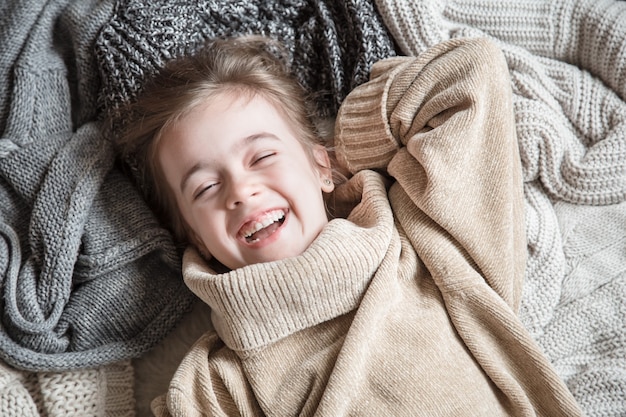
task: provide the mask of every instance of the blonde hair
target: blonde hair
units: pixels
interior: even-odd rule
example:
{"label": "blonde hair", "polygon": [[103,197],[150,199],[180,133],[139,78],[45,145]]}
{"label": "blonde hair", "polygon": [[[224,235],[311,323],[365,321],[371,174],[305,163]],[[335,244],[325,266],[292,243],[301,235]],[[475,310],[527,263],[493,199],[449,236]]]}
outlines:
{"label": "blonde hair", "polygon": [[134,167],[133,175],[138,182],[145,198],[155,211],[169,224],[176,239],[186,243],[192,237],[191,232],[179,212],[174,195],[167,185],[156,156],[157,149],[163,132],[198,106],[224,92],[240,95],[260,95],[281,111],[292,126],[304,148],[312,159],[313,145],[322,144],[312,119],[304,89],[290,73],[284,51],[277,42],[258,36],[213,40],[197,53],[169,61],[158,74],[146,84],[137,99],[121,112],[124,118],[117,122],[123,124],[120,135],[116,135],[115,143],[122,159]]}

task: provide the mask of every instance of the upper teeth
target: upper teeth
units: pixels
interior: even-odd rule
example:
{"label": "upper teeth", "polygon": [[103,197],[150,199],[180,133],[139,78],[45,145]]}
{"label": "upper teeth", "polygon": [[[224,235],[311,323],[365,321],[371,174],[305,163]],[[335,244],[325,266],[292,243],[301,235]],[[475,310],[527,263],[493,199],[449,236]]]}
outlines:
{"label": "upper teeth", "polygon": [[246,238],[248,238],[260,230],[281,219],[285,216],[284,210],[274,210],[265,214],[254,222],[250,223],[247,228],[242,230],[242,235]]}

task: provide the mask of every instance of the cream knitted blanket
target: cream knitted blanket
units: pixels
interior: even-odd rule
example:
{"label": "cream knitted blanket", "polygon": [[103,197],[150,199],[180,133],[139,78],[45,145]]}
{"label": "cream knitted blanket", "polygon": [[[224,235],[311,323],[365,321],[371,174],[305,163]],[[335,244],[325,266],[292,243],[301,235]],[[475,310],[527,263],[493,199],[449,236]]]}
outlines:
{"label": "cream knitted blanket", "polygon": [[588,415],[626,415],[626,267],[626,102],[626,3],[606,0],[521,0],[495,1],[483,0],[459,1],[375,0],[379,11],[404,54],[416,55],[433,45],[448,38],[484,36],[494,39],[503,50],[509,67],[513,87],[517,130],[524,171],[529,258],[521,312],[522,320],[535,337]]}
{"label": "cream knitted blanket", "polygon": [[0,362],[0,412],[3,417],[85,417],[89,416],[130,417],[135,415],[133,396],[133,374],[130,361],[122,362],[97,368],[60,372],[21,372]]}

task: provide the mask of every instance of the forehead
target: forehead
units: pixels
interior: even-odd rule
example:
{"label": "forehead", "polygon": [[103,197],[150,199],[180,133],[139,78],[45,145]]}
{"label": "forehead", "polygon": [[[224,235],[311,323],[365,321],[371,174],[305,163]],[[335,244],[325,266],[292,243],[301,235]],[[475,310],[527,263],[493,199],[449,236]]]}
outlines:
{"label": "forehead", "polygon": [[275,100],[269,99],[263,94],[242,88],[233,88],[224,90],[205,98],[189,110],[171,122],[168,126],[164,127],[157,142],[162,142],[164,138],[175,136],[179,138],[186,136],[196,137],[211,134],[223,142],[233,135],[238,136],[249,136],[264,131],[277,133],[295,138],[308,153],[315,142],[314,138],[315,134],[307,126],[302,126],[301,117],[306,115],[296,114],[297,110],[291,108],[287,109],[280,103],[275,103]]}
{"label": "forehead", "polygon": [[209,128],[218,128],[222,126],[228,130],[244,130],[248,126],[252,129],[254,125],[285,125],[291,127],[290,121],[281,105],[274,103],[263,95],[240,89],[223,91],[204,99],[176,119],[172,125],[173,130],[183,130],[199,125],[204,129]]}
{"label": "forehead", "polygon": [[245,146],[257,142],[251,139],[266,138],[277,138],[284,142],[295,143],[308,154],[310,150],[302,138],[302,132],[295,129],[283,112],[278,109],[261,95],[247,95],[222,93],[197,106],[191,111],[163,130],[156,152],[160,160],[176,158],[181,159],[194,159],[200,156],[212,159],[235,152]]}

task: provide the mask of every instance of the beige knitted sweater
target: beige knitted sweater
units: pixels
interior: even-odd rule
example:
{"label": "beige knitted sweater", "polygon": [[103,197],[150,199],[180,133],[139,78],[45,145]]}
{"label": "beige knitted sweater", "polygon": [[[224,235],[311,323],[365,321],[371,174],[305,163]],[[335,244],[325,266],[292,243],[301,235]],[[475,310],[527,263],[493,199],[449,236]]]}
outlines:
{"label": "beige knitted sweater", "polygon": [[372,70],[371,81],[355,89],[344,102],[336,120],[336,146],[340,161],[355,175],[334,192],[337,204],[351,209],[346,217],[332,220],[304,255],[276,262],[249,266],[224,274],[213,274],[194,249],[188,250],[183,261],[186,284],[212,308],[215,331],[204,335],[191,349],[173,378],[168,393],[152,404],[157,416],[263,416],[453,416],[573,416],[582,415],[573,398],[517,318],[526,257],[521,170],[514,125],[508,69],[499,50],[487,39],[457,40],[442,42],[416,58],[400,57],[379,62]]}

